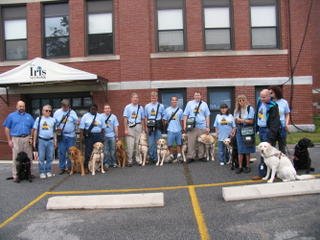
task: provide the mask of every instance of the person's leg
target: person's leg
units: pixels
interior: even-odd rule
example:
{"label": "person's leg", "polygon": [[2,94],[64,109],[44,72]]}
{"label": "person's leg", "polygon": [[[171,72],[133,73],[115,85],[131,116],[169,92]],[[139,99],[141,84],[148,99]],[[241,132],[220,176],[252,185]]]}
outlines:
{"label": "person's leg", "polygon": [[138,164],[142,164],[141,163],[139,160],[139,155],[138,148],[139,140],[142,130],[142,126],[143,125],[139,124],[134,127],[134,152],[135,160]]}
{"label": "person's leg", "polygon": [[149,132],[148,137],[148,152],[149,160],[153,162],[154,162],[156,158],[156,131],[151,131],[153,132]]}
{"label": "person's leg", "polygon": [[54,155],[54,145],[53,141],[47,141],[46,144],[46,172],[47,174],[50,173],[52,174],[52,163]]}
{"label": "person's leg", "polygon": [[279,149],[282,153],[286,154],[286,139],[287,133],[285,127],[281,127],[281,133],[278,140]]}
{"label": "person's leg", "polygon": [[62,136],[61,142],[60,140],[58,144],[59,161],[59,167],[61,171],[64,171],[66,167],[66,155],[67,141],[66,137]]}
{"label": "person's leg", "polygon": [[67,137],[67,141],[66,154],[66,168],[70,170],[71,168],[71,161],[70,161],[68,152],[69,148],[76,145],[76,138],[74,137]]}
{"label": "person's leg", "polygon": [[195,128],[193,128],[193,129],[187,132],[188,141],[188,145],[187,158],[189,160],[194,160],[196,155],[196,151],[197,137],[197,132]]}
{"label": "person's leg", "polygon": [[243,154],[244,156],[243,162],[244,160],[246,162],[246,166],[244,167],[244,171],[245,173],[249,173],[251,170],[249,165],[250,163],[250,153],[246,153],[248,154]]}
{"label": "person's leg", "polygon": [[109,141],[109,148],[110,158],[110,162],[114,168],[115,167],[117,166],[116,159],[116,155],[115,157],[116,151],[116,142],[114,138],[110,138]]}
{"label": "person's leg", "polygon": [[112,163],[111,162],[111,155],[110,150],[111,152],[111,147],[110,142],[111,138],[106,137],[104,143],[104,164],[105,166],[110,167]]}
{"label": "person's leg", "polygon": [[88,164],[91,157],[91,155],[93,148],[93,137],[92,135],[88,137],[85,140],[85,159],[84,166],[87,170],[88,168]]}
{"label": "person's leg", "polygon": [[239,174],[240,173],[243,171],[243,154],[238,154],[239,166],[239,167],[236,172],[237,173]]}
{"label": "person's leg", "polygon": [[17,178],[17,174],[16,165],[17,165],[16,160],[17,154],[18,154],[20,149],[19,138],[15,137],[12,137],[13,146],[12,151],[12,176],[15,180]]}
{"label": "person's leg", "polygon": [[172,132],[168,132],[167,135],[167,144],[169,149],[170,155],[171,160],[173,160],[174,156],[173,158],[173,147],[172,147],[175,141],[175,134]]}
{"label": "person's leg", "polygon": [[225,159],[224,161],[225,157],[225,153],[224,152],[225,150],[223,141],[218,141],[218,152],[219,160],[220,164],[224,163]]}
{"label": "person's leg", "polygon": [[45,163],[46,153],[46,148],[45,141],[40,139],[39,138],[38,148],[39,164],[38,163],[39,169],[39,173],[42,174],[46,174],[46,167]]}
{"label": "person's leg", "polygon": [[133,163],[134,146],[134,128],[128,128],[128,135],[126,137],[127,148],[128,158],[128,163],[129,165]]}
{"label": "person's leg", "polygon": [[203,134],[207,132],[203,129],[200,129],[196,128],[196,144],[198,151],[198,158],[201,159],[205,158],[206,152],[206,148],[205,144],[202,144],[197,141],[198,137]]}

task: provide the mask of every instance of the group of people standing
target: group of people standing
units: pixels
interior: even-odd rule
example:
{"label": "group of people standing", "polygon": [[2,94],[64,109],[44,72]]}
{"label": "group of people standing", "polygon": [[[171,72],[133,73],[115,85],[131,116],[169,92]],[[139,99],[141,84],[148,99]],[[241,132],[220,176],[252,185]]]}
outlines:
{"label": "group of people standing", "polygon": [[[74,109],[72,110],[68,99],[62,99],[61,108],[55,111],[52,117],[52,106],[44,105],[40,116],[35,119],[25,111],[25,104],[22,100],[17,102],[16,111],[9,114],[3,124],[9,147],[12,148],[13,159],[12,172],[13,178],[16,179],[16,164],[15,160],[18,153],[22,151],[26,152],[31,160],[33,151],[38,153],[40,178],[52,177],[52,162],[55,150],[58,146],[60,174],[67,173],[71,166],[68,157],[68,148],[76,145],[76,130],[79,125],[80,132],[80,141],[85,143],[85,168],[87,168],[93,148],[93,144],[97,142],[103,142],[105,147],[105,167],[117,167],[116,163],[115,146],[119,135],[118,130],[119,122],[117,116],[111,112],[111,108],[109,104],[104,105],[103,113],[99,113],[97,104],[92,104],[88,112],[84,114],[80,121]],[[182,131],[188,135],[188,144],[187,161],[201,160],[206,162],[204,144],[198,144],[197,138],[202,134],[210,132],[210,111],[206,102],[202,100],[200,92],[195,92],[192,100],[188,102],[184,110],[178,107],[178,96],[172,96],[170,100],[170,106],[166,108],[158,101],[158,93],[154,91],[150,95],[151,101],[144,107],[139,104],[139,97],[137,93],[131,93],[131,103],[125,106],[123,113],[124,132],[127,146],[128,162],[129,167],[133,165],[134,159],[139,165],[138,148],[140,135],[144,130],[148,136],[149,162],[154,164],[157,160],[157,142],[165,131],[167,135],[167,141],[171,159],[181,159]],[[261,91],[256,110],[250,105],[245,95],[238,95],[234,115],[230,114],[228,105],[224,103],[220,105],[220,113],[216,117],[214,124],[218,138],[218,149],[220,164],[224,165],[228,159],[223,142],[226,137],[236,137],[239,156],[239,168],[236,173],[249,172],[250,153],[255,153],[255,141],[247,142],[242,133],[243,127],[248,126],[254,126],[259,133],[260,141],[268,141],[274,146],[278,140],[280,150],[284,152],[287,127],[289,122],[289,109],[288,104],[282,97],[281,89],[273,86]],[[174,145],[178,155],[174,156]],[[244,168],[242,163],[246,163]]]}

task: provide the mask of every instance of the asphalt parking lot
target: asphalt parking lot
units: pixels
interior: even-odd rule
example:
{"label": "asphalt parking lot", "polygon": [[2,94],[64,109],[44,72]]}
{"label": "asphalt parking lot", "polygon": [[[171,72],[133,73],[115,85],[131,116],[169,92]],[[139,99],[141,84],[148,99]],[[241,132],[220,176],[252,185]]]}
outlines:
{"label": "asphalt parking lot", "polygon": [[[238,240],[259,239],[273,239],[277,240],[288,239],[294,239],[313,240],[320,239],[320,195],[311,195],[254,200],[231,202],[224,202],[221,192],[222,187],[242,184],[263,183],[259,181],[251,181],[250,177],[256,174],[257,162],[251,163],[252,173],[236,175],[228,166],[219,166],[218,162],[194,162],[190,164],[167,164],[162,167],[150,166],[119,169],[113,169],[104,174],[80,176],[58,175],[50,179],[42,180],[38,178],[37,165],[33,165],[33,173],[37,176],[32,183],[24,181],[19,184],[4,179],[10,175],[11,169],[11,163],[0,163],[0,240],[18,239],[29,240],[45,239],[50,240],[62,239],[71,240],[116,239],[140,239],[182,239],[186,240],[205,239],[234,239]],[[47,211],[45,207],[49,197],[60,195],[82,195],[140,193],[147,192],[164,192],[165,207],[159,208],[150,208],[107,210],[79,210]],[[316,176],[320,177],[320,145],[315,146],[310,151]]]}

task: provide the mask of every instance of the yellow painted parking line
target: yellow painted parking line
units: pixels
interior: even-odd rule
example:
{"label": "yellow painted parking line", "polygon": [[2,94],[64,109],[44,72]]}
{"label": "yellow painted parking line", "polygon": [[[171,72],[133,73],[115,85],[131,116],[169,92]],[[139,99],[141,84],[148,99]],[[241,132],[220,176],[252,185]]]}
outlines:
{"label": "yellow painted parking line", "polygon": [[44,192],[25,206],[10,217],[8,218],[0,224],[0,228],[2,228],[12,221],[14,220],[23,213],[38,202],[44,197],[47,195],[47,192]]}
{"label": "yellow painted parking line", "polygon": [[194,213],[197,223],[199,232],[200,234],[201,240],[209,240],[210,238],[205,220],[202,213],[197,195],[195,190],[195,186],[189,186],[188,188]]}

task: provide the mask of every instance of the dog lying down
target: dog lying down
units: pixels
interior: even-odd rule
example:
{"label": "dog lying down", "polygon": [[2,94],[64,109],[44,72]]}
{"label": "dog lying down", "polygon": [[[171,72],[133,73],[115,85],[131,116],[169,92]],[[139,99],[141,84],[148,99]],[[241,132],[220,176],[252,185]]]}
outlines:
{"label": "dog lying down", "polygon": [[[274,180],[275,176],[276,176],[285,182],[288,181],[303,180],[316,178],[314,176],[310,175],[297,175],[296,171],[294,168],[292,163],[288,157],[280,151],[272,146],[267,142],[261,142],[258,146],[258,150],[260,151],[261,155],[264,159],[265,163],[267,167],[267,173],[263,180],[268,180],[268,182],[268,183],[272,183]],[[268,179],[271,172],[271,177],[269,181]]]}

